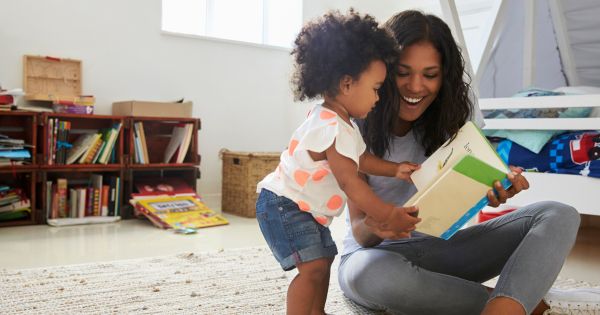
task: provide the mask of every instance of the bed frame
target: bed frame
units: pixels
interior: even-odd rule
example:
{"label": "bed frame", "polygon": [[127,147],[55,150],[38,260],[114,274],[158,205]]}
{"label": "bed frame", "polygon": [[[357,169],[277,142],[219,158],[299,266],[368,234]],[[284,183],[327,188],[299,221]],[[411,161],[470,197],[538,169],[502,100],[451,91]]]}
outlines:
{"label": "bed frame", "polygon": [[[592,117],[586,118],[539,118],[485,119],[485,129],[553,130],[600,130],[600,94],[595,95],[590,94],[586,95],[571,95],[513,98],[485,98],[479,99],[479,107],[483,110],[506,109],[550,108],[569,107],[593,107]],[[518,206],[526,205],[537,201],[550,200],[558,201],[573,206],[582,214],[600,216],[600,178],[594,178],[575,175],[544,173],[523,173],[530,184],[530,188],[518,194],[509,200],[507,204]]]}

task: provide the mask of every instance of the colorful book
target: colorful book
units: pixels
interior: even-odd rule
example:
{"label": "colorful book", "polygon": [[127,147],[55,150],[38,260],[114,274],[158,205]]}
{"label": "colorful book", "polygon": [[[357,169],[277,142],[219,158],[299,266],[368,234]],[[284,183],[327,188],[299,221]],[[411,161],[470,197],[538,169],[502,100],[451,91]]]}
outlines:
{"label": "colorful book", "polygon": [[99,134],[93,133],[89,133],[87,134],[83,134],[78,137],[72,145],[72,147],[67,151],[66,164],[72,164],[74,163],[87,152],[91,145],[96,142],[96,140],[100,137]]}
{"label": "colorful book", "polygon": [[139,200],[135,206],[145,215],[152,218],[151,220],[160,222],[161,225],[176,229],[189,228],[200,228],[228,224],[229,222],[222,216],[216,213],[197,199],[191,196],[177,196],[173,197],[161,197]]}
{"label": "colorful book", "polygon": [[416,226],[418,231],[448,240],[483,208],[488,204],[487,193],[493,187],[493,183],[498,179],[506,189],[511,185],[506,176],[510,171],[506,163],[502,160],[477,126],[471,122],[467,122],[458,132],[456,136],[448,141],[432,154],[411,177],[418,191],[403,206],[411,206],[416,205],[420,208],[418,214],[422,221]]}

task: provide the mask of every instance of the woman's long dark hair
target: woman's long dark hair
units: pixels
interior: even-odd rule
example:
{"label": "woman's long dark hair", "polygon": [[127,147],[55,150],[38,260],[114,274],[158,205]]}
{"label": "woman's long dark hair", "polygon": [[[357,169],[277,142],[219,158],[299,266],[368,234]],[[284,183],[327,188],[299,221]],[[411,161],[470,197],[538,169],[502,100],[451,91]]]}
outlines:
{"label": "woman's long dark hair", "polygon": [[[471,115],[472,105],[469,94],[469,77],[463,77],[465,64],[464,60],[447,24],[437,17],[433,15],[424,14],[418,11],[408,10],[397,14],[389,19],[383,26],[393,33],[401,48],[405,48],[422,41],[430,42],[437,50],[441,56],[442,65],[442,84],[437,96],[427,109],[413,124],[412,128],[416,130],[415,134],[425,150],[427,156],[431,154],[449,138],[454,135]],[[363,133],[367,147],[376,155],[381,157],[388,151],[394,132],[394,127],[398,118],[400,97],[396,82],[396,74],[397,68],[389,72],[380,93],[380,99],[375,108],[368,116],[363,127]]]}

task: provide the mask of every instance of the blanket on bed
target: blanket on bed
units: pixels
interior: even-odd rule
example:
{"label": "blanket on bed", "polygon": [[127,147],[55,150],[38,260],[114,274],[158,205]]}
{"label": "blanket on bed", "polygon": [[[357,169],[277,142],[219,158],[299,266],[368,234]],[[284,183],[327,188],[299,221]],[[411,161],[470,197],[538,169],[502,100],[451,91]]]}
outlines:
{"label": "blanket on bed", "polygon": [[573,174],[600,178],[600,131],[579,131],[577,132],[570,132],[559,135],[550,140],[542,149],[538,154],[536,154],[525,148],[509,140],[505,140],[499,143],[497,149],[498,153],[508,164],[521,167],[528,171]]}

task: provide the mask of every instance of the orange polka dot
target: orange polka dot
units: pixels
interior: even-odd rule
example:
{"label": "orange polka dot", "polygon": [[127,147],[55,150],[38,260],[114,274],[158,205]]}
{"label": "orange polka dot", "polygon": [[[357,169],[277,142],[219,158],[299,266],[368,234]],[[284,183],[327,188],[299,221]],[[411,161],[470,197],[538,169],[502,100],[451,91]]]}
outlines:
{"label": "orange polka dot", "polygon": [[314,173],[313,172],[312,179],[315,181],[319,181],[325,177],[325,176],[329,174],[329,171],[325,170],[326,169],[322,169],[320,170],[319,170]]}
{"label": "orange polka dot", "polygon": [[298,140],[292,139],[290,142],[288,149],[288,152],[290,156],[292,156],[299,142]]}
{"label": "orange polka dot", "polygon": [[323,216],[318,216],[316,217],[315,218],[315,219],[318,223],[322,225],[326,225],[328,221],[327,217]]}
{"label": "orange polka dot", "polygon": [[328,111],[322,110],[319,117],[324,120],[327,120],[333,118],[337,116],[336,114]]}
{"label": "orange polka dot", "polygon": [[310,207],[306,202],[302,201],[298,201],[296,202],[300,210],[305,211],[310,211]]}
{"label": "orange polka dot", "polygon": [[303,187],[310,176],[310,175],[308,172],[300,170],[296,170],[294,173],[294,178],[296,182],[297,183],[301,186]]}
{"label": "orange polka dot", "polygon": [[332,121],[332,122],[327,125],[333,126],[337,125],[337,121]]}
{"label": "orange polka dot", "polygon": [[327,207],[331,210],[337,210],[341,207],[343,203],[343,199],[342,197],[338,195],[334,195],[329,199],[327,203]]}

